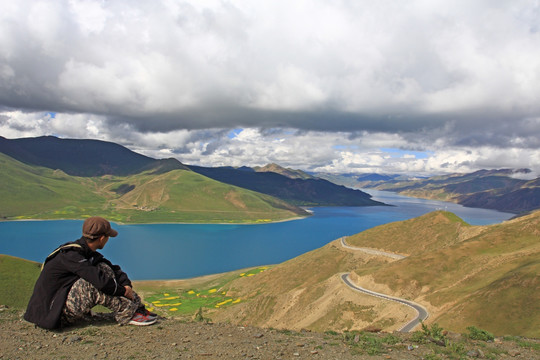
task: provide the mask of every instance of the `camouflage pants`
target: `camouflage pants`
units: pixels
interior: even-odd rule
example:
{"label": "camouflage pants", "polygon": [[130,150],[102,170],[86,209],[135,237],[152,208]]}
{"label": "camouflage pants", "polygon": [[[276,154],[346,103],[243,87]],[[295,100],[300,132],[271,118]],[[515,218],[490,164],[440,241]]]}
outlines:
{"label": "camouflage pants", "polygon": [[[141,298],[134,292],[134,301],[122,296],[114,296],[108,295],[100,291],[93,285],[82,278],[77,280],[71,288],[62,311],[62,324],[71,324],[79,320],[91,317],[91,309],[96,305],[102,305],[111,310],[116,321],[121,324],[126,324],[141,305]],[[114,277],[114,272],[108,265],[101,263],[97,265],[110,277]]]}

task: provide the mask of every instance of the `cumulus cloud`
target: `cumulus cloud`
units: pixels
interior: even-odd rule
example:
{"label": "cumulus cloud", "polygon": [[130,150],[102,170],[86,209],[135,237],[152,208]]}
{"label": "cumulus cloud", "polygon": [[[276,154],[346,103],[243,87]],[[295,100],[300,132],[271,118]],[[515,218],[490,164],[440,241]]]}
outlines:
{"label": "cumulus cloud", "polygon": [[[0,3],[0,132],[7,137],[53,134],[68,137],[90,137],[115,141],[147,154],[178,157],[181,161],[220,165],[275,162],[298,167],[332,171],[448,171],[495,167],[536,167],[540,142],[540,6],[536,1],[389,1],[282,1],[215,0],[201,1],[169,0],[98,1],[80,0],[38,1],[24,0]],[[422,151],[430,155],[421,159],[406,151]],[[401,149],[404,156],[396,156],[382,149]],[[231,129],[244,129],[231,137]]]}

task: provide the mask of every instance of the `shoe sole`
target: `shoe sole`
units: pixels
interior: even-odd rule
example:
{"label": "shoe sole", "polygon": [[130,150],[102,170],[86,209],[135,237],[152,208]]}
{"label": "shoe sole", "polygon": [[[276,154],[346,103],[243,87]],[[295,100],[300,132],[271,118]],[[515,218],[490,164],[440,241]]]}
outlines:
{"label": "shoe sole", "polygon": [[144,322],[131,321],[128,323],[129,325],[144,326],[152,325],[152,324],[156,323],[157,319],[151,319],[153,320],[142,321]]}

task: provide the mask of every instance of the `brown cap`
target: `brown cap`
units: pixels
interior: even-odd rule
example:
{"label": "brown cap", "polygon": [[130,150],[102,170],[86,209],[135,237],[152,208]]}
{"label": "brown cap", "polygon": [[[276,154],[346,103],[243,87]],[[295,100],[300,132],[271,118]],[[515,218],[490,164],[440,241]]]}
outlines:
{"label": "brown cap", "polygon": [[112,229],[110,223],[105,219],[101,217],[92,217],[88,218],[84,221],[82,231],[83,229],[83,236],[92,239],[96,239],[103,235],[112,237],[116,237],[118,234],[117,230]]}

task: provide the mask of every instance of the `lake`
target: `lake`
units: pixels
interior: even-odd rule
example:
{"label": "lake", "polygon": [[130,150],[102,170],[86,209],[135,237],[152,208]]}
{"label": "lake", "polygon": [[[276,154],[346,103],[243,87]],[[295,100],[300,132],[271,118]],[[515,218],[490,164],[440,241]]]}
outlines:
{"label": "lake", "polygon": [[[277,223],[252,225],[186,224],[162,224],[126,225],[112,224],[120,235],[111,239],[101,252],[114,263],[121,265],[131,278],[139,280],[156,279],[179,279],[224,272],[248,267],[280,263],[322,246],[342,236],[351,235],[381,224],[408,219],[436,210],[445,210],[453,212],[472,225],[484,225],[498,223],[511,218],[513,214],[484,209],[466,208],[457,204],[406,197],[389,192],[363,190],[373,195],[374,199],[394,206],[358,207],[324,207],[312,208],[313,216],[302,219]],[[60,244],[78,239],[81,233],[82,220],[57,220],[53,221],[18,221],[0,222],[0,254],[6,254],[40,262]]]}

